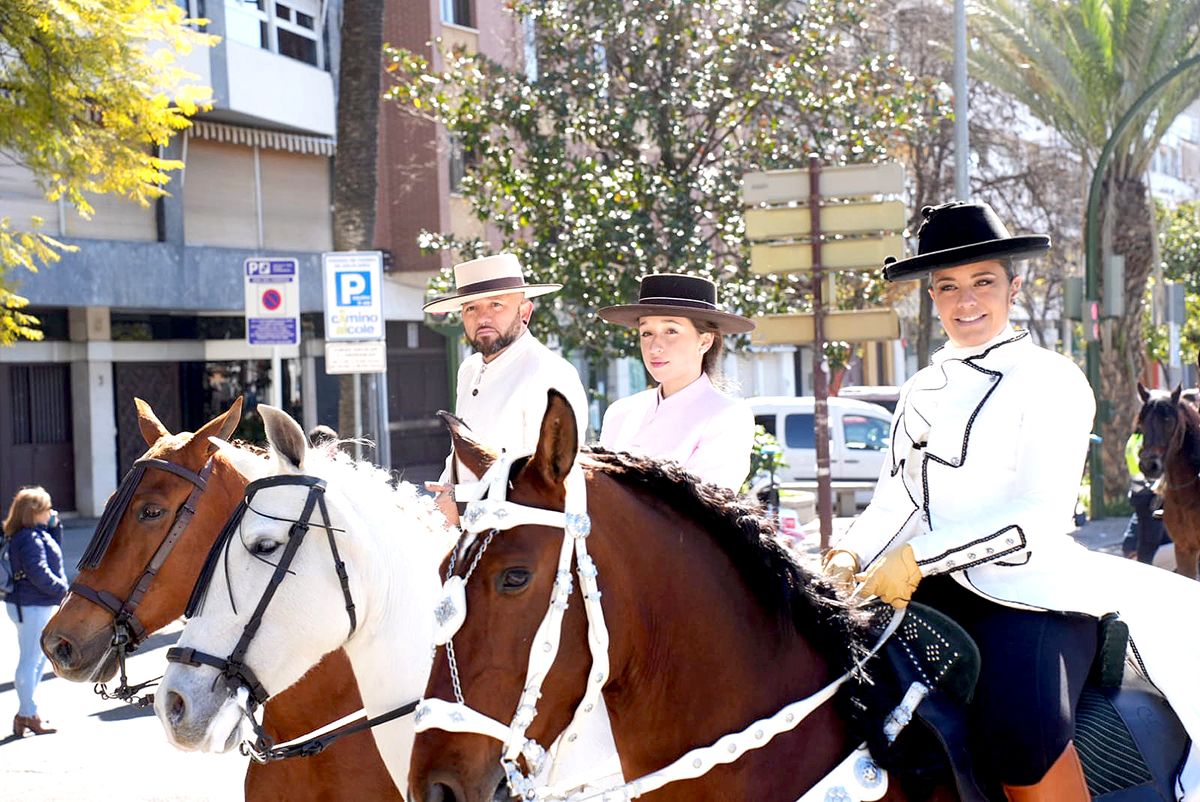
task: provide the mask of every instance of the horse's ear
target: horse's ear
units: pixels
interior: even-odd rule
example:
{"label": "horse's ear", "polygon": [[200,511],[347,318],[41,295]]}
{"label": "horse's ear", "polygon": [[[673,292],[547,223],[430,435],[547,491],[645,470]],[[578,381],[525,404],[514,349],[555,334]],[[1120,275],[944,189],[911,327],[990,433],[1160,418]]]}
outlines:
{"label": "horse's ear", "polygon": [[1139,381],[1137,384],[1137,388],[1139,396],[1144,404],[1146,402],[1150,399],[1150,393],[1148,389]]}
{"label": "horse's ear", "polygon": [[438,411],[438,416],[446,426],[451,435],[455,455],[460,462],[477,477],[482,476],[496,460],[496,454],[475,440],[466,423],[455,415],[445,411]]}
{"label": "horse's ear", "polygon": [[538,472],[551,484],[563,484],[574,463],[579,447],[579,436],[576,416],[565,396],[552,388],[548,392],[547,408],[542,421],[538,442],[534,455],[524,470]]}
{"label": "horse's ear", "polygon": [[210,454],[217,450],[217,446],[211,442],[209,438],[216,438],[223,441],[228,440],[240,423],[243,399],[240,395],[225,413],[216,417],[199,430],[192,438],[192,442],[204,444],[206,448],[206,454]]}
{"label": "horse's ear", "polygon": [[1180,383],[1173,391],[1171,395],[1171,401],[1173,404],[1177,404],[1181,398],[1182,386]]}
{"label": "horse's ear", "polygon": [[260,403],[257,408],[264,421],[268,442],[276,453],[296,470],[302,470],[307,447],[307,439],[302,429],[297,422],[280,409]]}
{"label": "horse's ear", "polygon": [[158,419],[149,404],[143,400],[135,397],[134,402],[137,410],[139,428],[147,446],[153,446],[160,438],[172,435]]}

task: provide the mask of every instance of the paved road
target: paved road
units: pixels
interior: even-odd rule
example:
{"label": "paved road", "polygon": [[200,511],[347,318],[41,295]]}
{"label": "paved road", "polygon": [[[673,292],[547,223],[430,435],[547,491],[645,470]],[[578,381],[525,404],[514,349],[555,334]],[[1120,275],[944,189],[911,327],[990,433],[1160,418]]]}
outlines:
{"label": "paved road", "polygon": [[[35,800],[41,802],[107,802],[115,798],[131,801],[225,802],[240,799],[246,760],[239,755],[187,754],[167,745],[160,725],[149,711],[138,711],[95,697],[90,687],[51,677],[39,686],[38,699],[44,715],[62,728],[56,735],[0,740],[0,800]],[[6,615],[0,618],[0,733],[7,732],[8,715],[15,713],[17,705],[11,679],[17,658],[15,633]],[[155,677],[165,665],[165,650],[178,636],[178,627],[160,634],[129,661],[132,679]],[[1108,551],[1118,550],[1125,519],[1108,519],[1088,524],[1075,534],[1087,546]],[[85,547],[95,521],[69,521],[64,538],[68,564],[73,567]],[[816,528],[811,525],[798,550],[806,561],[816,561]],[[852,519],[836,519],[835,529],[844,529]]]}
{"label": "paved road", "polygon": [[[241,798],[246,759],[237,754],[217,755],[183,753],[168,744],[153,711],[141,711],[95,696],[90,685],[69,682],[50,675],[38,687],[37,698],[41,714],[61,728],[57,734],[13,739],[9,723],[18,706],[12,679],[17,659],[15,628],[6,614],[0,617],[0,735],[10,736],[0,742],[0,800],[26,800],[33,802],[106,802],[114,799],[183,802],[227,802]],[[158,635],[128,662],[131,679],[149,679],[161,673],[167,647],[178,638],[178,627]],[[66,521],[64,543],[67,561],[72,570],[91,535],[95,520]]]}

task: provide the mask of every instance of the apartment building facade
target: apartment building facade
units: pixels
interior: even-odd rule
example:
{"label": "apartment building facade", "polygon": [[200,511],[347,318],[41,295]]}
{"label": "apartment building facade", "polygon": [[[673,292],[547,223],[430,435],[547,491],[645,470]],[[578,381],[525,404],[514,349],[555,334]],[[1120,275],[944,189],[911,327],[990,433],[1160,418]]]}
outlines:
{"label": "apartment building facade", "polygon": [[[341,0],[180,0],[193,16],[206,17],[220,44],[188,56],[187,67],[214,89],[215,107],[174,140],[165,155],[186,164],[167,187],[170,194],[148,209],[108,197],[95,198],[96,215],[85,221],[66,205],[45,201],[32,176],[11,165],[0,166],[0,213],[18,220],[40,215],[48,233],[79,248],[48,269],[21,277],[21,291],[42,321],[46,339],[0,350],[0,495],[6,498],[23,483],[45,484],[60,508],[96,516],[128,466],[144,449],[132,398],[144,398],[171,431],[193,430],[243,394],[252,405],[267,398],[278,381],[284,407],[306,426],[337,423],[339,382],[324,372],[321,254],[332,249],[332,191],[336,145],[336,78]],[[390,436],[394,467],[417,479],[443,461],[447,441],[431,413],[451,406],[446,335],[425,325],[421,305],[427,280],[445,257],[422,254],[416,242],[420,230],[471,230],[465,202],[453,193],[452,170],[460,170],[445,132],[383,104],[380,120],[376,244],[387,256],[384,294],[388,355]],[[435,55],[434,39],[444,38],[502,57],[513,26],[499,4],[458,0],[388,0],[385,40]],[[281,375],[272,375],[269,349],[246,344],[242,279],[243,260],[264,255],[296,258],[300,265],[301,345],[281,350]],[[262,434],[257,415],[248,414],[237,434],[252,439]]]}

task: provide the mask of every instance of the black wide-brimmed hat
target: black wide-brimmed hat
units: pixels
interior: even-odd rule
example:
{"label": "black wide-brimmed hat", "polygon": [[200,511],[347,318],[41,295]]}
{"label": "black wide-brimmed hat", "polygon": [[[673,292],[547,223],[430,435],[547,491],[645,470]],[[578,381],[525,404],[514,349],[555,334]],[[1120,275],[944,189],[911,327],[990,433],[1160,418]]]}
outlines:
{"label": "black wide-brimmed hat", "polygon": [[676,316],[714,323],[722,334],[746,333],[755,329],[755,323],[748,318],[722,310],[718,304],[715,283],[705,278],[682,274],[653,274],[642,277],[638,303],[606,307],[599,310],[598,315],[606,321],[636,328],[642,316]]}
{"label": "black wide-brimmed hat", "polygon": [[1015,259],[1031,257],[1048,251],[1051,237],[1044,235],[1012,236],[992,208],[986,203],[953,202],[934,207],[927,206],[922,209],[924,220],[918,231],[918,255],[906,259],[886,258],[883,275],[890,281],[901,281],[921,278],[934,270],[993,259]]}

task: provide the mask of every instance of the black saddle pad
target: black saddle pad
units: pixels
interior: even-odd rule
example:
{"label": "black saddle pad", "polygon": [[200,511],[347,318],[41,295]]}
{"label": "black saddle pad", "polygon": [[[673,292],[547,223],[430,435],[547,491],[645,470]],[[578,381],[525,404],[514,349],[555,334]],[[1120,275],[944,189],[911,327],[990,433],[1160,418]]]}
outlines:
{"label": "black saddle pad", "polygon": [[[880,765],[894,772],[908,790],[920,793],[952,776],[963,800],[1002,799],[996,786],[977,781],[967,748],[966,708],[972,700],[980,667],[978,650],[970,636],[949,617],[931,608],[913,602],[897,634],[868,664],[844,694],[848,712]],[[1188,751],[1187,733],[1156,688],[1133,672],[1124,670],[1128,631],[1114,615],[1101,622],[1100,646],[1092,676],[1077,708],[1076,743],[1092,797],[1097,802],[1173,802],[1174,779]],[[914,710],[907,710],[903,702],[916,682],[928,689]],[[892,615],[888,607],[872,613],[875,630],[881,632]],[[914,721],[896,736],[897,718],[906,723],[909,716]]]}

